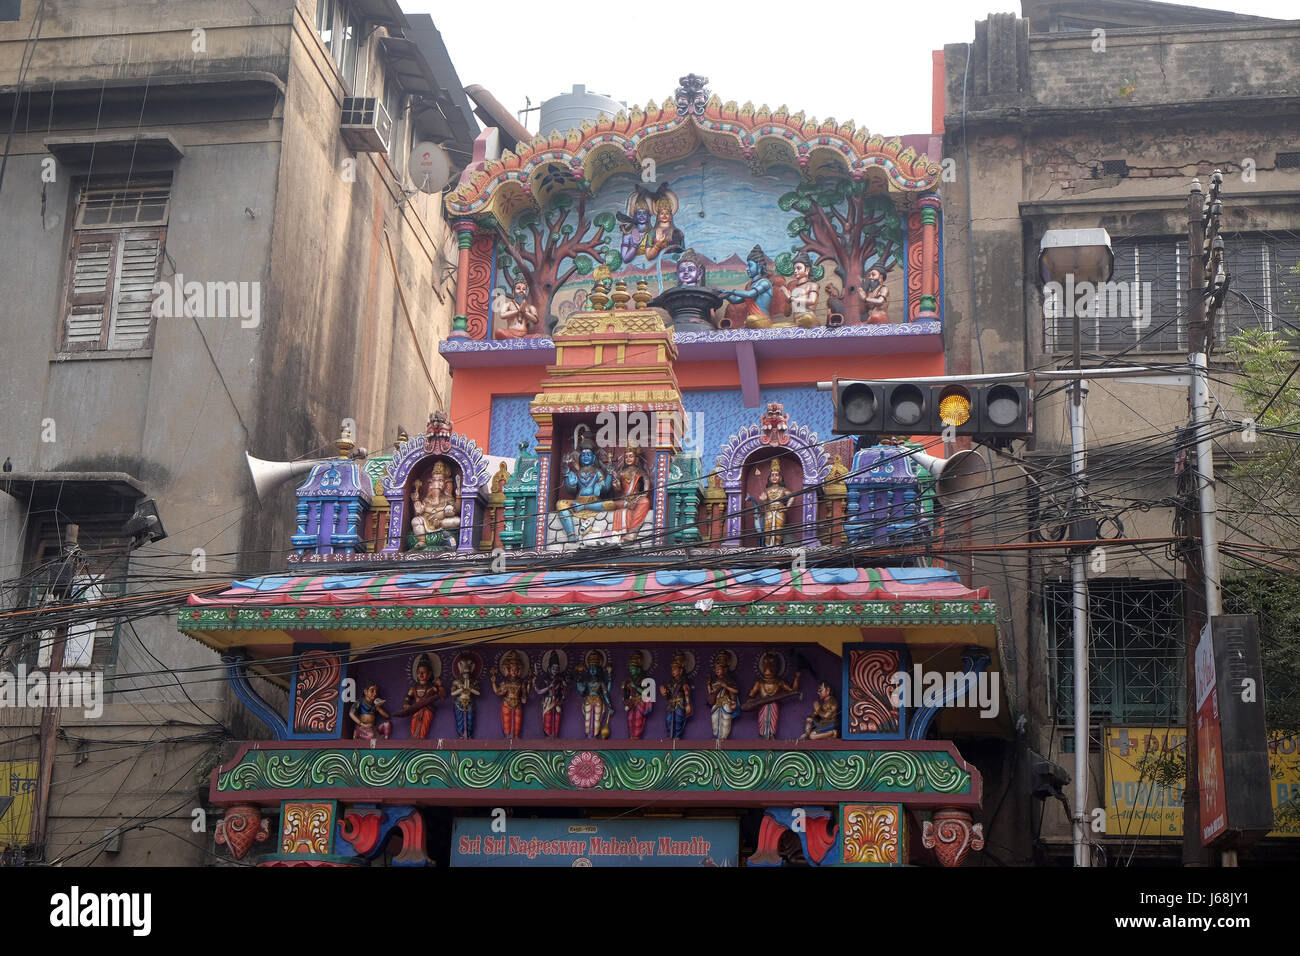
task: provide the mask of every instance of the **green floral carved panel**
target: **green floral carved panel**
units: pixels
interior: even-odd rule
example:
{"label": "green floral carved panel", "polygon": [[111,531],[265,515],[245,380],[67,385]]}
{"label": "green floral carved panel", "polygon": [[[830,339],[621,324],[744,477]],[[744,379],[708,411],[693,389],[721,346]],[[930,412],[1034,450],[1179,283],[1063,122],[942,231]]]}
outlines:
{"label": "green floral carved panel", "polygon": [[216,793],[357,789],[474,791],[485,790],[659,793],[839,792],[958,796],[972,794],[972,777],[946,750],[720,750],[716,749],[552,750],[299,749],[249,749],[234,766],[218,774]]}

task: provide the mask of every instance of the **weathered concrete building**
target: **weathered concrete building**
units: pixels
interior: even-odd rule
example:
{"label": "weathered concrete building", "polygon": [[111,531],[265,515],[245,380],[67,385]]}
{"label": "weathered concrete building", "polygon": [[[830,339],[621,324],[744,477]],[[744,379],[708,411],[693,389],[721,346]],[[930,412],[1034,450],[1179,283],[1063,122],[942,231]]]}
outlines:
{"label": "weathered concrete building", "polygon": [[[1073,319],[1045,319],[1038,253],[1046,230],[1105,227],[1114,241],[1115,279],[1152,292],[1147,311],[1081,319],[1084,365],[1187,361],[1187,195],[1194,176],[1207,188],[1213,170],[1224,171],[1223,231],[1232,289],[1217,320],[1216,348],[1235,330],[1258,323],[1272,328],[1297,321],[1297,277],[1289,272],[1300,256],[1300,24],[1159,3],[1023,0],[1021,17],[1000,13],[976,24],[972,41],[944,47],[944,153],[956,175],[944,191],[948,373],[955,374],[1067,367],[1071,360]],[[1094,732],[1089,811],[1107,803],[1133,760],[1125,741],[1184,724],[1183,566],[1162,543],[1142,548],[1111,548],[1103,570],[1092,570],[1091,699]],[[1188,421],[1185,389],[1094,380],[1087,401],[1089,494],[1108,537],[1155,538],[1174,534],[1175,432]],[[1007,680],[1016,713],[1027,718],[1024,743],[1068,768],[1073,762],[1069,556],[1059,551],[982,561],[979,580],[1014,614],[1005,625]],[[998,481],[1025,488],[1027,507],[988,517],[985,533],[1003,543],[1059,537],[1070,499],[1068,394],[1055,383],[1038,391],[1036,443],[1021,467],[1003,461]],[[1063,811],[1053,802],[1041,820],[1024,784],[1010,795],[1027,806],[1006,813],[1015,823],[989,823],[991,839],[1021,849],[1041,835],[1049,859],[1069,860],[1070,829]],[[1112,806],[1107,834],[1096,838],[1113,851],[1178,859],[1177,835],[1117,817]],[[1215,400],[1240,419],[1221,353],[1213,356]],[[1247,447],[1226,437],[1215,448],[1220,470]],[[1148,808],[1164,798],[1147,787]],[[1241,533],[1222,524],[1224,537]]]}
{"label": "weathered concrete building", "polygon": [[[325,457],[343,419],[354,420],[356,440],[376,450],[392,440],[380,423],[421,423],[448,395],[449,373],[435,346],[450,331],[456,242],[443,217],[441,194],[418,191],[407,162],[414,143],[433,140],[464,163],[479,129],[430,17],[405,17],[393,0],[272,0],[255,6],[200,0],[145,5],[129,0],[27,0],[0,4],[0,223],[0,325],[6,358],[0,392],[0,453],[12,466],[0,483],[0,549],[7,611],[24,606],[45,588],[38,569],[55,567],[65,525],[81,526],[83,599],[191,588],[270,567],[289,544],[285,523],[265,520],[241,453],[273,460]],[[174,615],[131,606],[125,617],[72,624],[62,664],[106,673],[107,706],[97,719],[66,711],[57,740],[47,826],[30,833],[34,786],[24,783],[0,834],[19,859],[127,864],[204,862],[190,826],[200,784],[241,711],[225,702],[224,673],[214,653],[176,636]],[[6,777],[34,781],[42,755],[39,708],[0,708],[0,759]],[[9,615],[0,654],[4,668],[49,667],[51,638]],[[154,499],[169,537],[131,552],[122,525],[145,497]],[[149,824],[115,842],[102,837],[128,822]],[[266,502],[278,514],[293,495],[287,485]]]}

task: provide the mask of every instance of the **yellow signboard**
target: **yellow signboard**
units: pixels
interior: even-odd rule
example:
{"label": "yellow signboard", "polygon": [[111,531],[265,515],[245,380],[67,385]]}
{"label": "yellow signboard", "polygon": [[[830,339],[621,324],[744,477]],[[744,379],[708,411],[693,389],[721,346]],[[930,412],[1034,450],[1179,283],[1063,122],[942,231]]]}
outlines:
{"label": "yellow signboard", "polygon": [[[1154,783],[1152,763],[1162,755],[1183,752],[1186,741],[1185,727],[1107,727],[1104,760],[1106,811],[1106,834],[1111,837],[1182,837],[1182,803],[1183,779],[1168,783]],[[1290,803],[1299,808],[1284,816],[1285,824],[1269,833],[1268,837],[1300,837],[1300,735],[1270,741],[1271,793],[1276,818],[1279,808]]]}
{"label": "yellow signboard", "polygon": [[[12,802],[0,817],[0,847],[15,847],[27,845],[30,841],[38,768],[37,762],[18,762],[0,761],[0,797],[12,798]],[[0,808],[8,801],[0,801]]]}

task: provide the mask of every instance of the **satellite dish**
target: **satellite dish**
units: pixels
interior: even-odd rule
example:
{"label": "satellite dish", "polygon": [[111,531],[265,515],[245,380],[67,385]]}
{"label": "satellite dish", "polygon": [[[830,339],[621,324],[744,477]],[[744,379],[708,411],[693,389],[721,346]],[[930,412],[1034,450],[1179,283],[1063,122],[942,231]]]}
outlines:
{"label": "satellite dish", "polygon": [[415,145],[410,156],[408,167],[414,184],[418,190],[427,193],[440,193],[450,180],[452,173],[451,163],[445,150],[439,144],[423,140]]}

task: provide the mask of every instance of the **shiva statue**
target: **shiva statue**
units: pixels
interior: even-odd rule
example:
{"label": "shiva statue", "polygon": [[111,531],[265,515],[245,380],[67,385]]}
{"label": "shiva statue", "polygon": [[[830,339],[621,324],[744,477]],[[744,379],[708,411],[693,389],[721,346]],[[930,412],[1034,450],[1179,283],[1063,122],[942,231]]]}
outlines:
{"label": "shiva statue", "polygon": [[556,501],[556,507],[564,533],[569,541],[575,540],[574,512],[601,512],[612,510],[615,503],[607,500],[613,488],[614,478],[604,454],[599,451],[587,425],[581,424],[575,430],[575,450],[567,457],[567,469],[563,475],[564,491],[569,495]]}
{"label": "shiva statue", "polygon": [[627,213],[615,213],[622,236],[620,243],[620,254],[624,263],[631,262],[639,252],[651,230],[650,224],[652,213],[648,192],[638,187],[629,200],[629,207]]}
{"label": "shiva statue", "polygon": [[582,710],[585,736],[590,739],[608,739],[610,735],[609,720],[611,709],[609,687],[612,680],[612,667],[604,664],[604,658],[600,651],[590,650],[586,656],[584,668],[579,671],[575,681],[575,687],[583,699]]}

